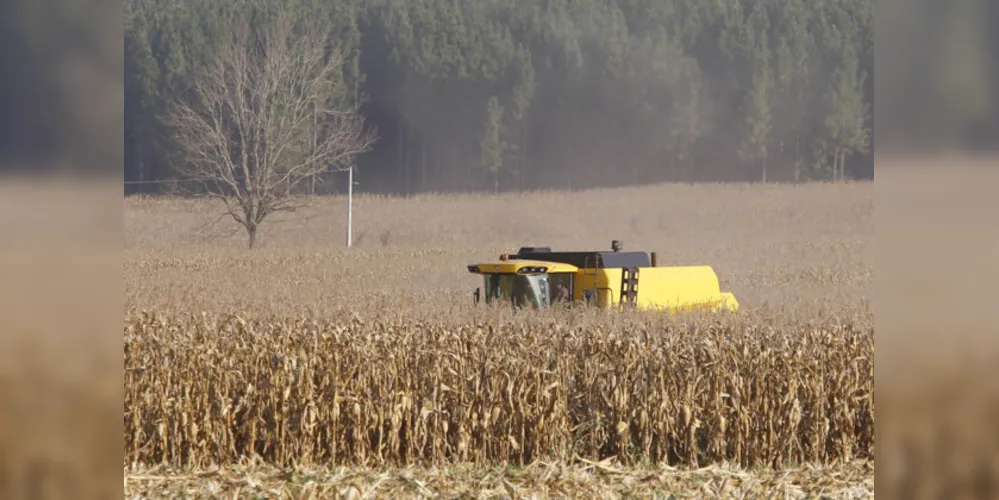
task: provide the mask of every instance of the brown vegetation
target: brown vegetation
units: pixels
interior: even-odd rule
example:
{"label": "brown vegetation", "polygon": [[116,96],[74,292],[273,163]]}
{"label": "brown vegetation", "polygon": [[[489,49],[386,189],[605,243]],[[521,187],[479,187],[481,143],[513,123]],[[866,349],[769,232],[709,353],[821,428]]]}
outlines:
{"label": "brown vegetation", "polygon": [[[865,184],[787,186],[661,186],[638,189],[477,197],[457,196],[398,199],[359,197],[356,206],[355,248],[344,250],[342,199],[319,199],[311,210],[274,221],[251,252],[213,226],[201,200],[143,199],[126,201],[125,284],[125,462],[132,471],[163,462],[180,467],[242,462],[253,456],[273,465],[386,467],[438,463],[578,463],[608,459],[637,467],[647,462],[701,466],[722,462],[744,467],[873,461],[873,313],[867,300],[873,287],[873,185]],[[546,244],[556,248],[606,248],[612,239],[623,239],[626,249],[656,250],[661,264],[711,264],[743,305],[738,315],[711,317],[652,317],[638,313],[517,312],[473,307],[470,292],[477,284],[464,265],[525,245]]]}
{"label": "brown vegetation", "polygon": [[250,466],[231,466],[191,473],[165,467],[157,467],[126,475],[125,496],[129,498],[146,497],[240,497],[254,495],[296,499],[333,498],[339,499],[436,497],[457,498],[560,498],[573,497],[606,498],[638,497],[643,498],[667,498],[671,495],[688,498],[812,498],[843,499],[874,498],[874,476],[872,463],[858,462],[832,467],[809,466],[781,471],[756,470],[751,472],[728,466],[716,465],[690,470],[664,466],[621,468],[607,462],[582,461],[573,465],[539,462],[523,468],[505,467],[485,467],[463,464],[443,469],[417,468],[316,468],[280,469],[262,464]]}
{"label": "brown vegetation", "polygon": [[143,317],[130,320],[125,333],[125,451],[129,464],[167,463],[180,466],[232,463],[252,454],[277,465],[355,464],[372,466],[456,462],[528,464],[536,460],[602,459],[612,456],[626,465],[644,461],[697,465],[725,461],[744,466],[840,462],[873,457],[873,329],[871,325],[809,326],[788,321],[750,323],[739,320],[677,321],[639,317],[598,318],[584,326],[554,312],[545,322],[537,318],[418,320],[380,315],[366,319],[344,316],[325,321],[302,318],[249,322],[235,316]]}
{"label": "brown vegetation", "polygon": [[258,234],[258,248],[247,252],[243,240],[226,225],[212,225],[218,219],[208,203],[200,200],[128,198],[125,203],[125,305],[127,309],[194,311],[236,310],[245,313],[319,314],[365,298],[431,311],[471,304],[471,292],[479,283],[464,267],[474,260],[491,259],[521,246],[549,245],[557,249],[608,249],[612,239],[623,239],[626,250],[657,251],[661,265],[709,264],[715,267],[724,290],[731,290],[750,311],[766,305],[800,317],[815,317],[819,309],[863,309],[873,291],[873,184],[856,184],[784,186],[657,186],[629,189],[491,196],[456,195],[403,198],[355,197],[354,248],[344,249],[345,199],[321,198],[295,214],[279,214]]}

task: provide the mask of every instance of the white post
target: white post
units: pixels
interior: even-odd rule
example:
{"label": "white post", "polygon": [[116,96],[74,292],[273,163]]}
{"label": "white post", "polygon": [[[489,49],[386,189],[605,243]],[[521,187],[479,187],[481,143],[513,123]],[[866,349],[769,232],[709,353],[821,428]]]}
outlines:
{"label": "white post", "polygon": [[346,233],[346,244],[347,248],[351,248],[352,237],[351,239],[352,217],[352,199],[353,177],[353,166],[349,167],[348,182],[347,226]]}

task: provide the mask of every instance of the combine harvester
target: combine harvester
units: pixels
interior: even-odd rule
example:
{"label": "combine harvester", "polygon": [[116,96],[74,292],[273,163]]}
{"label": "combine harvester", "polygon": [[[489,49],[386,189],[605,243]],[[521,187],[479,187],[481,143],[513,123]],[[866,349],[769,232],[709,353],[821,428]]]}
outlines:
{"label": "combine harvester", "polygon": [[[615,306],[674,312],[699,310],[720,311],[737,311],[739,306],[733,294],[721,291],[716,273],[711,266],[657,267],[655,253],[621,251],[621,241],[614,240],[611,251],[553,252],[549,247],[523,247],[514,255],[502,254],[497,261],[468,265],[469,272],[483,275],[486,304],[496,301],[509,302],[520,307],[547,308],[561,301],[594,305],[604,308]],[[474,294],[475,304],[480,301],[483,289],[477,288]]]}

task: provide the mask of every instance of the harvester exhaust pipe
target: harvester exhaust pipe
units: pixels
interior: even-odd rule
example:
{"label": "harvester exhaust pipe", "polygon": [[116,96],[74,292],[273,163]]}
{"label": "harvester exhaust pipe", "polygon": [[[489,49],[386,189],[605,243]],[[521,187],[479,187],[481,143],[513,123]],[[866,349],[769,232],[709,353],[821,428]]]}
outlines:
{"label": "harvester exhaust pipe", "polygon": [[651,252],[651,267],[657,267],[657,256],[656,252]]}
{"label": "harvester exhaust pipe", "polygon": [[618,240],[612,240],[611,248],[613,252],[619,252],[622,248],[622,241]]}

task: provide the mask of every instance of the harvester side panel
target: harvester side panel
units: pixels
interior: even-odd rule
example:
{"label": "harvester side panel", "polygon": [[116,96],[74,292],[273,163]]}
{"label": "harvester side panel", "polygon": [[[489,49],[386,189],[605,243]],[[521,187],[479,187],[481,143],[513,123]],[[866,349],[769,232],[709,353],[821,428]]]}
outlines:
{"label": "harvester side panel", "polygon": [[574,277],[575,289],[573,293],[574,300],[585,301],[585,293],[589,291],[596,293],[595,305],[602,307],[608,307],[618,302],[620,295],[620,289],[621,269],[588,268],[590,269],[581,269],[576,272]]}
{"label": "harvester side panel", "polygon": [[[598,269],[599,283],[608,290],[602,295],[600,305],[602,307],[619,306],[621,303],[622,292],[621,288],[623,272],[623,268],[603,268]],[[636,307],[640,307],[638,303],[636,300]]]}
{"label": "harvester side panel", "polygon": [[679,267],[651,267],[641,269],[641,283],[638,296],[638,307],[644,309],[655,309],[664,308],[674,311],[706,308],[717,309],[725,305],[726,301],[735,301],[731,294],[721,292],[717,275],[711,266],[681,266]]}

